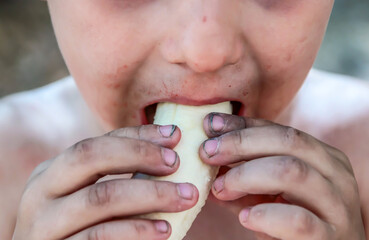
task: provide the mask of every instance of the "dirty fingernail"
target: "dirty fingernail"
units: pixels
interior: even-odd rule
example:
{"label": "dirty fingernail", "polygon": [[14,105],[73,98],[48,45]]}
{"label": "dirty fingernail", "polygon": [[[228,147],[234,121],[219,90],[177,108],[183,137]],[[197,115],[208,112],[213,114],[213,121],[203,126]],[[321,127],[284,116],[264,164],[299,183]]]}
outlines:
{"label": "dirty fingernail", "polygon": [[251,209],[251,207],[250,207],[243,209],[240,213],[239,218],[240,216],[240,220],[242,223],[246,223],[248,219],[249,214]]}
{"label": "dirty fingernail", "polygon": [[174,166],[177,160],[177,156],[176,152],[173,151],[173,150],[165,148],[162,149],[162,154],[164,161],[165,162],[167,166],[172,167]]}
{"label": "dirty fingernail", "polygon": [[215,138],[211,139],[210,139],[204,142],[203,148],[205,152],[209,158],[213,156],[217,153],[219,146],[219,139]]}
{"label": "dirty fingernail", "polygon": [[216,114],[212,114],[210,118],[211,128],[213,131],[218,132],[222,130],[223,130],[225,124],[224,119],[220,116]]}
{"label": "dirty fingernail", "polygon": [[189,184],[183,183],[181,183],[177,185],[178,192],[181,197],[185,199],[190,200],[193,198],[193,191],[194,191],[193,187]]}
{"label": "dirty fingernail", "polygon": [[165,126],[160,126],[159,129],[160,132],[163,137],[170,137],[172,136],[174,132],[176,127],[174,126],[176,125],[163,125]]}
{"label": "dirty fingernail", "polygon": [[224,188],[224,181],[225,177],[224,175],[220,177],[215,180],[213,184],[213,187],[216,193],[217,193],[221,192]]}
{"label": "dirty fingernail", "polygon": [[167,233],[169,231],[169,227],[167,222],[165,221],[157,221],[154,223],[156,228],[158,232],[163,233]]}

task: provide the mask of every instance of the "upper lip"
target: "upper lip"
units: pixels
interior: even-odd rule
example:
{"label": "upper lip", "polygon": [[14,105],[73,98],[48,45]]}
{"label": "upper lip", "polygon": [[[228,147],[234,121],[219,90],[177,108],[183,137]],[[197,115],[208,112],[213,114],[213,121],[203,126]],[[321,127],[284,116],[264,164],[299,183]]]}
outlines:
{"label": "upper lip", "polygon": [[145,109],[149,106],[159,103],[165,102],[169,102],[183,105],[196,106],[215,104],[228,101],[241,103],[243,106],[243,103],[238,99],[233,98],[217,97],[210,98],[198,100],[196,99],[192,99],[185,97],[180,96],[177,96],[169,98],[164,98],[152,100],[146,103],[141,109],[141,120],[143,124],[147,124],[147,117],[145,111]]}
{"label": "upper lip", "polygon": [[164,102],[170,102],[178,104],[193,106],[198,106],[211,104],[215,104],[228,101],[234,101],[241,102],[237,99],[229,98],[219,97],[204,99],[199,100],[191,99],[186,97],[176,96],[177,97],[165,98],[153,100],[147,103],[143,108],[145,108],[153,104]]}

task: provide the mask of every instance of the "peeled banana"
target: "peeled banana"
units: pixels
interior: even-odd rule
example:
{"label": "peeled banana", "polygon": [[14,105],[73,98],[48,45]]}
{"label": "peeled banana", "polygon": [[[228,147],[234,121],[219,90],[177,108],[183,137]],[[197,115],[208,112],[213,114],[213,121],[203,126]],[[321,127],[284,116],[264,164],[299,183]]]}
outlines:
{"label": "peeled banana", "polygon": [[190,209],[182,212],[174,213],[156,213],[145,215],[144,218],[167,220],[170,224],[172,229],[172,233],[169,240],[180,240],[184,238],[196,217],[203,207],[208,196],[211,185],[219,169],[218,167],[213,167],[203,163],[199,157],[198,151],[201,143],[208,138],[203,129],[203,119],[208,113],[213,112],[232,113],[232,107],[230,102],[225,102],[212,105],[194,106],[180,105],[172,103],[162,103],[158,104],[156,113],[154,119],[154,124],[166,125],[171,124],[177,125],[180,129],[182,134],[181,140],[174,149],[178,154],[180,158],[180,167],[174,174],[162,177],[150,177],[148,179],[168,181],[179,183],[188,182],[194,184],[197,188],[199,192],[199,199],[196,205]]}

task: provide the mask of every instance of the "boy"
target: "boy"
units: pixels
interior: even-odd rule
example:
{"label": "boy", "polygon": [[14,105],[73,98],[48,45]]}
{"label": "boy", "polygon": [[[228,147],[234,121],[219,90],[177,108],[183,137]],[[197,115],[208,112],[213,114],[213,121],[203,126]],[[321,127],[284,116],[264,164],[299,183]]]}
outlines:
{"label": "boy", "polygon": [[310,70],[323,37],[334,0],[295,1],[291,0],[225,1],[143,1],[116,0],[102,1],[49,0],[48,4],[60,48],[78,89],[70,77],[42,89],[8,97],[1,101],[1,186],[1,239],[98,239],[166,239],[170,234],[170,226],[162,221],[137,220],[134,215],[158,211],[181,211],[192,207],[197,200],[198,192],[192,185],[154,182],[120,178],[93,184],[106,174],[130,174],[136,171],[156,175],[167,175],[177,170],[180,161],[172,150],[180,138],[180,128],[150,125],[156,102],[168,102],[192,105],[200,105],[232,100],[236,107],[233,115],[211,114],[204,119],[204,128],[210,139],[198,148],[201,159],[209,164],[222,166],[223,170],[213,185],[211,199],[195,222],[186,239],[343,239],[365,239],[365,226],[368,234],[368,206],[369,190],[365,183],[368,179],[369,164],[367,160],[369,153],[364,144],[369,139],[369,89],[367,85],[338,76]]}

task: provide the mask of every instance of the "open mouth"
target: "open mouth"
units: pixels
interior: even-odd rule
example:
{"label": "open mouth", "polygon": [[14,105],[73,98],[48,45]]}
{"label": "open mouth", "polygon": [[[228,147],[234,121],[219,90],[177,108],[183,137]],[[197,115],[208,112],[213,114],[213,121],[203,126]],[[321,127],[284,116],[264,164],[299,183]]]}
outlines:
{"label": "open mouth", "polygon": [[[152,124],[154,120],[154,117],[156,112],[157,104],[159,103],[155,103],[150,105],[146,107],[145,107],[144,111],[146,119],[144,120],[146,120],[144,124]],[[231,101],[233,111],[232,112],[233,115],[239,115],[242,105],[242,103],[237,101]]]}

